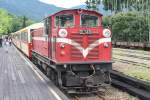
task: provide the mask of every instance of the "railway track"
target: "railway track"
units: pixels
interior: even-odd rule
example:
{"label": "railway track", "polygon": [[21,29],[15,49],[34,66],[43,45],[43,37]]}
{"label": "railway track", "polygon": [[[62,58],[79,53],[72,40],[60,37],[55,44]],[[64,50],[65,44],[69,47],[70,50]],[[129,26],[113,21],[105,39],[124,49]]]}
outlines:
{"label": "railway track", "polygon": [[115,71],[111,71],[112,85],[122,90],[126,91],[132,95],[133,95],[140,98],[142,100],[150,100],[150,83],[142,81],[132,77],[130,77]]}
{"label": "railway track", "polygon": [[150,68],[150,65],[144,63],[140,63],[135,61],[125,60],[126,59],[117,58],[113,57],[114,60],[120,62],[134,65],[143,67],[148,68]]}
{"label": "railway track", "polygon": [[[112,85],[113,86],[118,88],[124,91],[126,91],[132,95],[136,96],[142,99],[143,100],[150,100],[150,83],[144,82],[140,80],[127,76],[115,71],[111,71]],[[94,94],[94,97],[93,95],[92,100],[104,100],[108,100],[105,97],[105,95],[97,93],[98,94]],[[75,98],[72,100],[90,100],[92,99],[89,99],[87,96],[83,97],[85,96],[80,96],[76,95],[72,98]]]}
{"label": "railway track", "polygon": [[137,50],[129,49],[125,49],[117,48],[113,48],[113,52],[114,51],[127,52],[132,53],[136,53],[144,55],[150,55],[150,52],[141,50]]}
{"label": "railway track", "polygon": [[92,100],[90,99],[95,100],[106,100],[104,96],[100,94],[95,94],[93,97],[89,98],[85,96],[86,97],[77,96],[73,97],[76,99],[74,100]]}
{"label": "railway track", "polygon": [[116,55],[129,57],[142,59],[146,60],[150,60],[150,57],[144,57],[135,55],[129,54],[125,53],[127,54],[123,53],[125,54],[115,53],[113,54]]}

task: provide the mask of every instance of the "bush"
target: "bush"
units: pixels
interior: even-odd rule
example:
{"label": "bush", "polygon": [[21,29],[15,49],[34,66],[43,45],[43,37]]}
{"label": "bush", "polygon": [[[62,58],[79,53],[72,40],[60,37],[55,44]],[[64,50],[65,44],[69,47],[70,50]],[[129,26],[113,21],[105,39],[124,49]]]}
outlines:
{"label": "bush", "polygon": [[110,17],[104,17],[103,20],[103,25],[105,26],[110,25],[112,29],[113,37],[113,41],[122,41],[139,42],[147,42],[148,40],[148,35],[149,37],[148,30],[148,24],[146,16],[146,13],[140,14],[142,13],[134,12],[129,12],[125,13],[119,13]]}

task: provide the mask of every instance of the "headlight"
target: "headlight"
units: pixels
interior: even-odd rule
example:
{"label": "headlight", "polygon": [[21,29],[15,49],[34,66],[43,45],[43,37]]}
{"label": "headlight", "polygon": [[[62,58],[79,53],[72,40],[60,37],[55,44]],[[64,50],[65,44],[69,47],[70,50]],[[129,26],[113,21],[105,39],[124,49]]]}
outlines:
{"label": "headlight", "polygon": [[66,29],[60,29],[58,35],[59,33],[59,36],[63,38],[66,37],[67,37],[68,33]]}
{"label": "headlight", "polygon": [[62,57],[63,56],[66,54],[65,51],[61,51],[60,53]]}
{"label": "headlight", "polygon": [[108,29],[104,29],[103,32],[103,36],[107,38],[111,36],[111,31]]}

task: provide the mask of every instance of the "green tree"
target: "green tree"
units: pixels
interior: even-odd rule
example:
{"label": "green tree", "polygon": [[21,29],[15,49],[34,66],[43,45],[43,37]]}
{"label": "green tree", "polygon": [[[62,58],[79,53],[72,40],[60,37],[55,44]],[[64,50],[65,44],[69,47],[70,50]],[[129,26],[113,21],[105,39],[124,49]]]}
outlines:
{"label": "green tree", "polygon": [[144,11],[148,9],[147,6],[150,6],[150,0],[103,0],[104,8],[106,10],[110,10],[116,12],[120,12],[125,10],[126,11],[136,11],[134,10],[140,11]]}
{"label": "green tree", "polygon": [[25,16],[20,16],[18,17],[13,15],[9,13],[5,10],[4,9],[0,9],[0,35],[8,34],[9,35],[11,33],[16,31],[29,25],[34,23],[35,22],[29,19]]}
{"label": "green tree", "polygon": [[[103,19],[104,23],[104,26],[111,25],[113,32],[113,39],[123,41],[134,41],[141,42],[148,41],[148,36],[150,42],[150,36],[147,35],[150,34],[150,0],[103,0],[104,8],[106,10],[110,10],[116,14],[112,16],[109,20],[105,21],[107,20],[105,19],[109,17],[104,17]],[[121,12],[123,13],[120,13]],[[128,12],[130,13],[127,13]]]}
{"label": "green tree", "polygon": [[148,40],[148,24],[145,22],[147,22],[146,18],[146,14],[145,12],[143,16],[139,16],[139,13],[137,12],[129,12],[127,13],[119,13],[111,17],[111,23],[113,34],[113,40],[120,41],[126,41],[141,42],[147,42]]}
{"label": "green tree", "polygon": [[9,13],[6,11],[2,9],[0,9],[0,32],[1,36],[3,34],[8,34],[11,30],[11,25],[12,19]]}
{"label": "green tree", "polygon": [[103,27],[106,27],[111,26],[111,16],[103,16],[102,21]]}
{"label": "green tree", "polygon": [[101,0],[86,0],[86,2],[85,2],[87,5],[87,9],[98,11],[98,9],[99,11],[98,6],[101,2]]}

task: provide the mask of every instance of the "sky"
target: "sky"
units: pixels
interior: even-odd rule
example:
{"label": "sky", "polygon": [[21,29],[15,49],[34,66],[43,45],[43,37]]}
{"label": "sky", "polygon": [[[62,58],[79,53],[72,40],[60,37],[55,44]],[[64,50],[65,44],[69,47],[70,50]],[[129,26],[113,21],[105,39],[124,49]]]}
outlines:
{"label": "sky", "polygon": [[39,1],[50,4],[53,4],[58,7],[69,8],[80,5],[85,4],[83,3],[87,0],[39,0]]}

